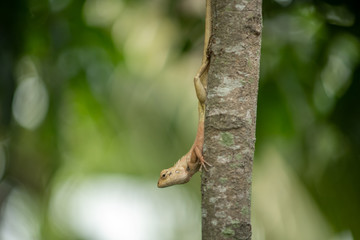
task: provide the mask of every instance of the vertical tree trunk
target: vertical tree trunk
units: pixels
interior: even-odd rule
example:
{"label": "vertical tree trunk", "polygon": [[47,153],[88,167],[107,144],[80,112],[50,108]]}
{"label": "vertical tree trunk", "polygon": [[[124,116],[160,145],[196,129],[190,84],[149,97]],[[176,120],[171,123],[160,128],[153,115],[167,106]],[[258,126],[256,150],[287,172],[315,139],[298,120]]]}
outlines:
{"label": "vertical tree trunk", "polygon": [[219,239],[251,239],[250,207],[251,198],[252,169],[255,144],[255,134],[256,114],[262,25],[261,0],[211,0],[212,18],[212,35],[210,49],[210,65],[208,77],[206,108],[204,156],[207,161],[213,165],[208,172],[204,171],[202,177],[202,239],[206,240]]}

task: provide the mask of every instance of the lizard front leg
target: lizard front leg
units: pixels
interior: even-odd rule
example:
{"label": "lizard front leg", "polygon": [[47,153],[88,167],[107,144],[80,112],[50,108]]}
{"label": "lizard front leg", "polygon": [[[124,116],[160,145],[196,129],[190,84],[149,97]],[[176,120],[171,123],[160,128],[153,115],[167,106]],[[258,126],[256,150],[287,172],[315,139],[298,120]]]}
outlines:
{"label": "lizard front leg", "polygon": [[211,166],[213,166],[206,161],[205,160],[202,154],[202,151],[197,147],[195,147],[194,150],[195,153],[200,162],[200,166],[199,171],[201,171],[203,167],[205,170],[206,172],[207,170],[206,165]]}

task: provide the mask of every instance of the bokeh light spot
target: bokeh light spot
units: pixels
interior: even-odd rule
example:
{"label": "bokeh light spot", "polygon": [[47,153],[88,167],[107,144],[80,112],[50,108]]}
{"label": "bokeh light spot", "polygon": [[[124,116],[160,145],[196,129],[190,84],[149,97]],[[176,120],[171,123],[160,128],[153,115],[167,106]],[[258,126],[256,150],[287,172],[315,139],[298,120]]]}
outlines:
{"label": "bokeh light spot", "polygon": [[16,121],[23,127],[32,130],[38,127],[44,119],[46,115],[48,108],[48,103],[49,99],[47,91],[43,83],[36,77],[29,77],[20,83],[15,92],[14,99],[12,107],[13,114]]}

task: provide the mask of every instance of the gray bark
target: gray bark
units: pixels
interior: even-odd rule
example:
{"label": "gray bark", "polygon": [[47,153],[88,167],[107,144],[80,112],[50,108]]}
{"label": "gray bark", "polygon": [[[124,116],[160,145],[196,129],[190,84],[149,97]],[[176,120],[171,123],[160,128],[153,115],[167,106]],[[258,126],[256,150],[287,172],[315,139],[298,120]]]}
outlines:
{"label": "gray bark", "polygon": [[219,239],[251,239],[251,231],[250,212],[253,157],[255,148],[255,134],[257,101],[262,25],[261,0],[211,0],[212,20],[212,34],[210,46],[210,65],[208,75],[205,128],[204,158],[212,165],[207,172],[203,170],[202,179],[202,239],[206,240]]}

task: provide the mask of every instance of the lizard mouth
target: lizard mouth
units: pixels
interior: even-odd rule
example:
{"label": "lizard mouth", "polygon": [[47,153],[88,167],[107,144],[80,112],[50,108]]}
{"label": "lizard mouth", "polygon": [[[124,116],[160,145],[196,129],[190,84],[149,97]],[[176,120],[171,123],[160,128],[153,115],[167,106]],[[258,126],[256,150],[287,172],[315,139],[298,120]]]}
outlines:
{"label": "lizard mouth", "polygon": [[164,188],[168,186],[170,185],[168,185],[159,183],[161,182],[159,181],[158,180],[157,187],[160,188]]}

